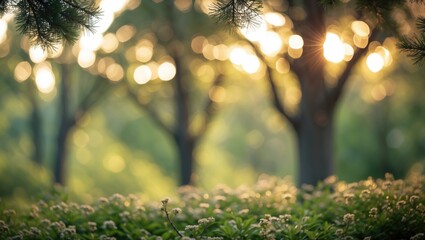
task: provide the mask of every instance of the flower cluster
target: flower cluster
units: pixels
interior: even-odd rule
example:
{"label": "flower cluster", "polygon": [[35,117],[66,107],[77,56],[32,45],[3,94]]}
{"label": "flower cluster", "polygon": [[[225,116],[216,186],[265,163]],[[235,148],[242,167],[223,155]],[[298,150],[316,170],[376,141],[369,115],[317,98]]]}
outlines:
{"label": "flower cluster", "polygon": [[132,239],[424,239],[425,211],[425,176],[418,174],[409,177],[404,180],[397,180],[389,174],[383,179],[372,179],[351,183],[340,181],[335,177],[331,177],[317,186],[306,185],[298,189],[291,183],[275,177],[261,176],[258,182],[252,187],[241,187],[233,189],[222,185],[211,191],[190,187],[185,187],[179,190],[178,196],[155,202],[143,202],[135,195],[125,196],[118,194],[98,199],[95,203],[82,205],[63,200],[59,197],[40,201],[26,209],[18,209],[10,208],[11,203],[0,204],[0,239],[120,239],[124,237]]}

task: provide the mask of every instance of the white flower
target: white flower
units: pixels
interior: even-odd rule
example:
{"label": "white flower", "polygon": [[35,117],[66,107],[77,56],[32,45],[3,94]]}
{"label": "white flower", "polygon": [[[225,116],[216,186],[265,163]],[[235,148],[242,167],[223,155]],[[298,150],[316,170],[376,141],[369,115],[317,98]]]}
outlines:
{"label": "white flower", "polygon": [[110,220],[106,221],[105,221],[102,226],[103,229],[108,229],[110,230],[117,229],[117,228],[114,221]]}

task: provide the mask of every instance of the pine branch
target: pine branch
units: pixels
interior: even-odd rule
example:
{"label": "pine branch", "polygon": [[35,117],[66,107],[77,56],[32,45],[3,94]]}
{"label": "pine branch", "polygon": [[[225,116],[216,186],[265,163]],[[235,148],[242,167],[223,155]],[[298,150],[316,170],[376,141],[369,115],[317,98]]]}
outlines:
{"label": "pine branch", "polygon": [[414,35],[411,37],[401,37],[400,41],[397,45],[401,50],[403,52],[407,53],[408,57],[412,58],[415,64],[421,63],[425,62],[425,18],[420,16],[417,20],[417,27],[420,33],[420,35]]}
{"label": "pine branch", "polygon": [[100,14],[100,10],[95,4],[95,0],[18,0],[10,0],[0,2],[0,15],[15,10],[16,14],[16,19],[17,29],[20,33],[28,36],[35,44],[40,45],[43,49],[52,50],[55,44],[65,41],[69,43],[74,43],[78,38],[82,30],[86,29],[90,31],[94,31],[94,26]]}
{"label": "pine branch", "polygon": [[422,36],[416,36],[412,38],[407,38],[405,37],[401,39],[397,46],[402,50],[400,51],[407,53],[408,56],[412,58],[416,65],[417,64],[425,61],[425,34],[420,35]]}
{"label": "pine branch", "polygon": [[231,30],[238,28],[245,28],[254,27],[259,24],[258,18],[261,12],[262,6],[262,0],[218,0],[210,6],[210,15],[217,23],[226,27]]}
{"label": "pine branch", "polygon": [[1,0],[0,3],[0,18],[6,13],[10,11],[10,5],[12,4],[11,1],[3,0]]}
{"label": "pine branch", "polygon": [[423,35],[425,35],[425,17],[419,17],[417,20],[416,25],[418,29],[422,34]]}

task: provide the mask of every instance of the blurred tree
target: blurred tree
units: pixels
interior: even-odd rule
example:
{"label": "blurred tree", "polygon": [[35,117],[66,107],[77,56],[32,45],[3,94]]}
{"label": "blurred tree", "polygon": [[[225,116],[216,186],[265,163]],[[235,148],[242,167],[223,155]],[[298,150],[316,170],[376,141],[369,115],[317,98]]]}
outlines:
{"label": "blurred tree", "polygon": [[[60,64],[60,72],[61,80],[58,93],[58,129],[56,138],[57,148],[54,158],[54,166],[53,170],[54,178],[54,182],[63,185],[65,184],[66,174],[66,169],[68,154],[68,140],[73,130],[81,120],[99,101],[103,99],[106,94],[117,86],[116,84],[100,76],[84,76],[79,70],[80,68],[74,64]],[[91,82],[91,86],[81,84],[81,81]]]}
{"label": "blurred tree", "polygon": [[[49,51],[32,44],[27,37],[19,38],[10,32],[8,22],[13,18],[9,17],[0,19],[4,26],[4,39],[0,46],[8,49],[4,55],[9,57],[6,62],[10,72],[5,81],[14,93],[27,100],[30,113],[28,118],[31,132],[31,141],[33,145],[33,154],[29,158],[38,164],[50,164],[44,159],[53,159],[52,165],[53,181],[60,184],[65,184],[68,149],[68,138],[79,122],[111,89],[115,89],[120,78],[110,78],[85,72],[81,67],[75,64],[76,61],[85,68],[87,64],[94,60],[95,54],[87,50],[87,44],[79,42],[79,46],[74,47],[75,54],[70,47],[65,47],[61,44],[56,44]],[[52,156],[48,157],[50,152],[45,150],[52,147]],[[48,133],[55,135],[54,139],[48,138]],[[93,48],[93,41],[88,47]],[[50,111],[50,117],[46,112]],[[55,123],[51,126],[49,122]],[[13,24],[9,25],[13,28]]]}
{"label": "blurred tree", "polygon": [[30,117],[29,128],[31,131],[31,136],[33,147],[32,156],[29,157],[36,165],[41,166],[43,165],[44,152],[44,148],[43,143],[44,142],[43,135],[42,113],[41,112],[39,100],[37,96],[37,90],[36,86],[34,82],[30,82],[27,84],[21,84],[25,86],[20,86],[19,82],[16,81],[11,75],[5,77],[4,82],[15,95],[20,96],[24,96],[28,102],[30,106]]}
{"label": "blurred tree", "polygon": [[[175,145],[179,163],[180,185],[194,184],[193,176],[195,163],[195,149],[206,132],[211,121],[217,110],[220,95],[223,91],[223,77],[218,68],[220,63],[208,63],[203,59],[196,56],[191,49],[191,38],[195,36],[214,32],[214,28],[206,15],[196,10],[191,1],[169,1],[157,2],[146,1],[132,12],[122,15],[126,19],[117,20],[121,25],[117,31],[117,35],[119,39],[126,29],[133,29],[133,25],[122,25],[122,23],[133,24],[138,27],[137,33],[127,42],[131,45],[122,50],[132,51],[136,53],[135,59],[127,58],[131,75],[128,79],[128,94],[140,108],[144,110],[159,127],[165,132]],[[205,64],[214,69],[209,76],[198,76],[194,64],[201,66]],[[158,77],[161,81],[151,81]],[[138,16],[128,17],[133,14]]]}
{"label": "blurred tree", "polygon": [[[272,95],[272,101],[277,111],[289,121],[295,131],[298,140],[299,176],[298,184],[315,184],[319,181],[334,173],[333,145],[334,115],[336,107],[343,93],[347,82],[356,65],[369,50],[377,52],[379,43],[369,44],[375,40],[384,40],[389,33],[398,36],[405,34],[413,14],[406,1],[322,1],[308,0],[300,1],[220,0],[212,5],[212,17],[219,22],[234,28],[248,28],[244,34],[258,58],[262,61],[266,68],[266,77],[269,83]],[[297,110],[293,111],[288,110],[288,104],[283,99],[279,87],[281,80],[277,76],[287,79],[292,77],[282,74],[282,63],[294,74],[301,95]],[[256,32],[250,33],[249,28],[261,25],[260,12],[262,6],[267,12],[271,13],[266,21],[272,26],[271,30],[263,29],[264,36],[255,36]],[[266,46],[273,44],[262,39],[272,39],[273,35],[272,30],[289,38],[285,40],[289,47],[284,51],[280,48],[271,50]],[[415,45],[415,39],[401,47],[415,49],[413,54],[419,62],[422,58],[421,44]],[[385,61],[376,53],[368,58],[368,65],[375,65]],[[278,19],[284,16],[282,21],[276,24],[272,18]],[[347,62],[346,64],[331,65],[325,59],[332,63]],[[424,30],[421,19],[419,19],[420,31]],[[385,30],[379,34],[378,26]],[[423,1],[416,1],[410,4],[419,4]],[[381,66],[370,70],[379,71]],[[277,39],[275,44],[280,44],[281,40]],[[346,26],[351,26],[351,32]],[[352,40],[348,38],[353,36]],[[351,44],[355,45],[354,49]]]}

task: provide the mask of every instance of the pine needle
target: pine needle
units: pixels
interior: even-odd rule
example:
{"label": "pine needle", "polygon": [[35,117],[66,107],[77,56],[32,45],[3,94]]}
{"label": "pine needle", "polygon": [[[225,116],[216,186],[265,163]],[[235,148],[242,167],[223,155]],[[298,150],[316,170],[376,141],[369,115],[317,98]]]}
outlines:
{"label": "pine needle", "polygon": [[210,16],[219,24],[226,27],[230,30],[240,28],[248,28],[257,26],[259,23],[259,15],[261,14],[262,4],[262,0],[219,0],[210,6]]}
{"label": "pine needle", "polygon": [[20,33],[28,36],[33,43],[40,45],[43,49],[48,50],[54,49],[55,44],[60,43],[64,41],[72,44],[78,39],[82,30],[86,29],[92,31],[100,12],[99,8],[95,4],[95,0],[19,0],[8,0],[0,2],[0,14],[15,10],[17,29]]}

